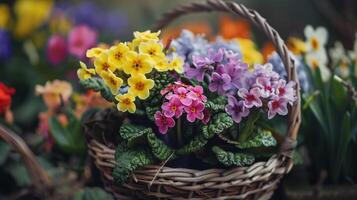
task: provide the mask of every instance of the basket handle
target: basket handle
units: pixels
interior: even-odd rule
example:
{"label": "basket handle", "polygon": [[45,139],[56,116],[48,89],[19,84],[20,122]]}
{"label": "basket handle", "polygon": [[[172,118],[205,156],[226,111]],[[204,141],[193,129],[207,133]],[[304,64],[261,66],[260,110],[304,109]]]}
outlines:
{"label": "basket handle", "polygon": [[287,75],[287,80],[290,81],[291,80],[296,82],[297,84],[296,90],[297,94],[297,100],[289,111],[288,120],[288,133],[286,136],[286,140],[291,140],[293,143],[296,139],[301,121],[300,88],[299,83],[296,72],[294,61],[286,46],[277,31],[269,25],[265,18],[262,17],[257,11],[247,8],[243,5],[231,1],[215,0],[206,0],[208,1],[189,3],[191,4],[182,5],[172,10],[165,13],[155,26],[155,30],[159,30],[164,28],[174,20],[179,17],[183,15],[194,13],[203,12],[210,12],[215,11],[226,12],[238,15],[248,20],[256,26],[265,33],[265,34],[274,45],[276,49],[284,64]]}
{"label": "basket handle", "polygon": [[20,154],[23,160],[34,186],[37,192],[41,193],[42,194],[48,192],[50,187],[51,187],[51,180],[49,176],[46,172],[41,166],[36,159],[34,154],[33,153],[26,144],[22,138],[7,128],[0,124],[0,136],[4,141],[12,146],[16,152]]}

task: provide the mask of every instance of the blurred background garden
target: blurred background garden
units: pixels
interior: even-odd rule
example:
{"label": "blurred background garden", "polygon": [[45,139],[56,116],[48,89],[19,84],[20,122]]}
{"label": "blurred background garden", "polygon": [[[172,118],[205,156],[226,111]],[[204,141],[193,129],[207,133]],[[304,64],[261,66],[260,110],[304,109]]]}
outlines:
{"label": "blurred background garden", "polygon": [[[86,51],[93,47],[106,48],[118,42],[131,40],[135,31],[151,30],[163,13],[184,3],[195,2],[196,0],[169,1],[165,0],[127,0],[93,1],[71,0],[67,1],[37,0],[0,0],[0,124],[20,136],[26,143],[34,154],[36,160],[54,182],[51,199],[113,199],[111,195],[105,192],[98,172],[91,163],[87,152],[85,138],[81,131],[81,124],[86,117],[96,110],[114,106],[94,91],[86,90],[80,86],[77,73],[81,61],[88,61]],[[282,181],[273,199],[357,199],[357,160],[355,154],[357,147],[357,94],[355,89],[357,85],[357,2],[353,0],[269,0],[235,0],[251,8],[257,10],[279,33],[296,59],[298,75],[301,87],[302,109],[302,122],[299,133],[297,149],[293,157],[295,165],[290,174]],[[195,34],[203,34],[211,41],[228,41],[235,43],[243,57],[243,61],[251,65],[255,63],[271,63],[275,71],[284,77],[284,67],[273,46],[262,32],[247,21],[239,17],[220,13],[189,15],[181,18],[165,29],[161,30],[161,37],[164,44],[169,44],[174,39],[180,36],[184,28]],[[39,199],[43,198],[34,184],[33,179],[20,155],[6,141],[0,140],[0,199]]]}

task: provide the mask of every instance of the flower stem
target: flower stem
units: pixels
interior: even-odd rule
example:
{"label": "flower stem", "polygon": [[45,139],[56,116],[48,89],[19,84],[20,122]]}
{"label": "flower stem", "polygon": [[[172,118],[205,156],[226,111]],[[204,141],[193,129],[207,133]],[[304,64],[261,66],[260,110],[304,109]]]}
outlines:
{"label": "flower stem", "polygon": [[259,119],[260,113],[259,111],[254,111],[248,118],[246,122],[245,121],[245,125],[239,135],[239,142],[245,142],[250,136],[254,129],[255,124],[258,119]]}
{"label": "flower stem", "polygon": [[177,142],[179,147],[181,147],[183,144],[183,142],[181,128],[181,119],[180,117],[177,121],[177,128],[176,126],[177,130],[177,134],[176,132],[177,136]]}

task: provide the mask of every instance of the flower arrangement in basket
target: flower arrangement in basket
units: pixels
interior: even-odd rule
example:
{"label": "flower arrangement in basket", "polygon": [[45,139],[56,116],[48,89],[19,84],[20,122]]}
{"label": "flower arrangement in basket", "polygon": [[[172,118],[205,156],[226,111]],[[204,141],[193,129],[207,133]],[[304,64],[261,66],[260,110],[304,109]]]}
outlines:
{"label": "flower arrangement in basket", "polygon": [[[102,174],[106,188],[110,190],[120,199],[153,199],[157,198],[170,199],[192,198],[201,199],[213,198],[218,199],[242,199],[269,198],[283,174],[289,171],[292,165],[290,158],[299,124],[299,101],[298,84],[290,55],[278,34],[255,12],[235,3],[219,1],[209,1],[205,3],[196,3],[167,14],[162,26],[174,18],[187,12],[212,11],[212,10],[229,11],[248,18],[265,31],[276,46],[287,69],[288,81],[273,71],[271,64],[249,65],[243,62],[238,47],[228,41],[218,40],[212,43],[185,30],[181,36],[164,46],[160,40],[160,32],[134,32],[134,40],[127,42],[119,42],[107,49],[97,47],[87,51],[87,56],[93,60],[94,68],[90,68],[82,61],[78,74],[83,86],[100,92],[103,97],[116,105],[115,109],[95,114],[85,125],[85,131],[88,139],[90,152]],[[289,115],[287,140],[282,141],[269,124],[274,117]]]}

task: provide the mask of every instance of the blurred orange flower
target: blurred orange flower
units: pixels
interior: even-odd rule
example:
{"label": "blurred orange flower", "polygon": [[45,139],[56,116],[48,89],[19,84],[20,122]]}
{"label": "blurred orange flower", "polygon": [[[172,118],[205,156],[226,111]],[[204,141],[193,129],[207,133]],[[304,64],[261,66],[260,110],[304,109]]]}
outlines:
{"label": "blurred orange flower", "polygon": [[73,96],[73,100],[75,103],[75,115],[79,118],[81,117],[84,112],[91,108],[108,108],[114,105],[112,103],[107,101],[101,96],[99,92],[96,92],[92,90],[87,90],[89,91],[85,94],[74,94]]}
{"label": "blurred orange flower", "polygon": [[269,42],[265,42],[262,49],[262,53],[265,61],[267,61],[268,57],[275,51],[276,51],[276,50],[272,42],[268,41]]}
{"label": "blurred orange flower", "polygon": [[52,82],[48,81],[44,86],[38,85],[36,85],[35,91],[37,95],[42,95],[42,97],[48,109],[53,111],[57,109],[61,104],[62,103],[67,103],[69,99],[72,94],[72,88],[71,84],[65,81],[55,80]]}
{"label": "blurred orange flower", "polygon": [[212,29],[209,23],[202,21],[198,21],[200,22],[187,22],[179,25],[173,28],[168,28],[164,31],[163,32],[162,36],[162,40],[165,45],[172,39],[178,38],[180,34],[183,29],[189,30],[195,34],[205,34],[206,36],[210,36],[212,32]]}
{"label": "blurred orange flower", "polygon": [[247,38],[245,39],[251,38],[251,27],[249,23],[245,20],[243,19],[235,20],[229,16],[224,15],[220,17],[219,22],[219,33],[223,38],[227,39],[231,39],[239,37],[240,38]]}

